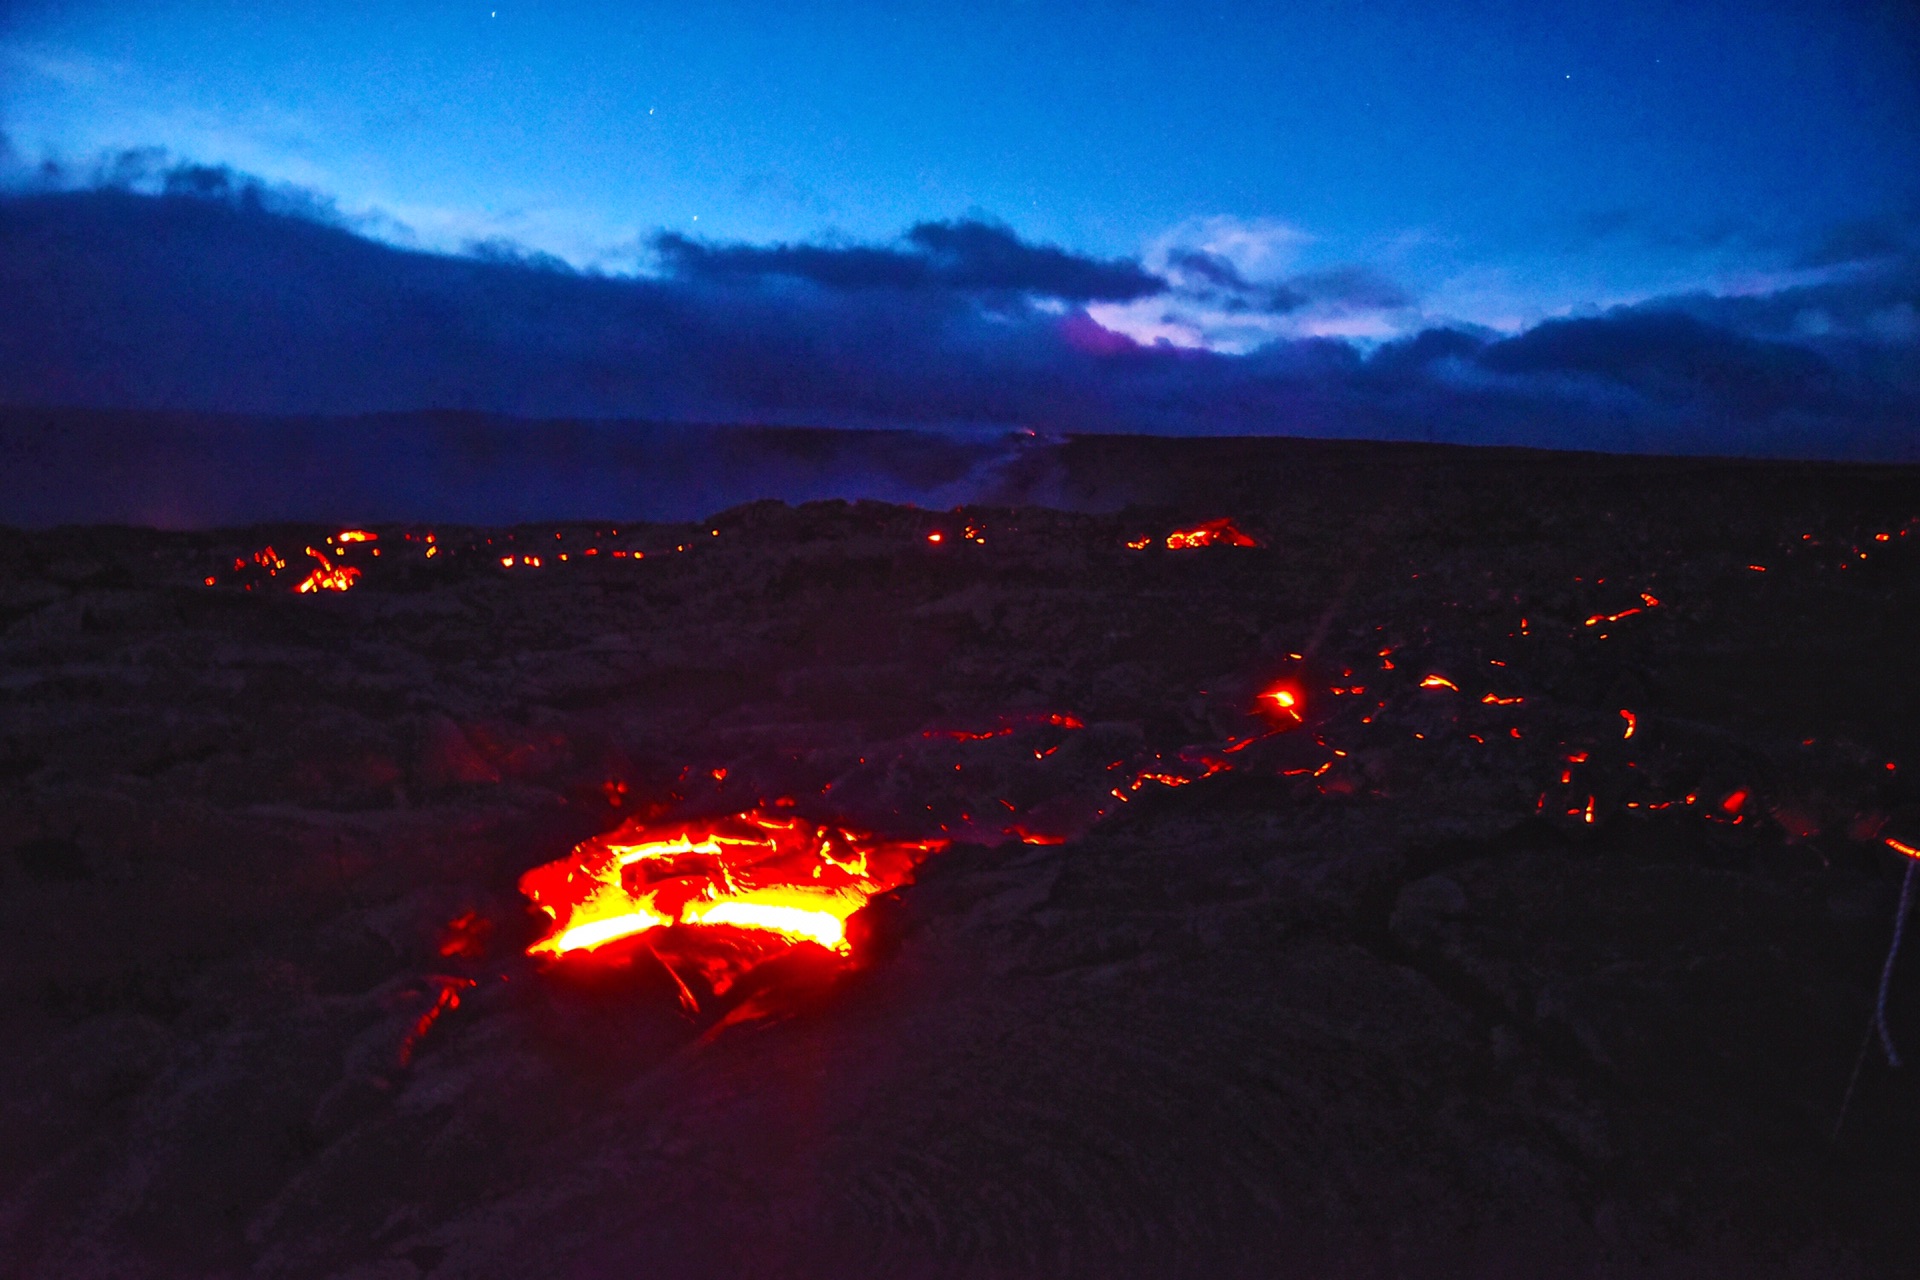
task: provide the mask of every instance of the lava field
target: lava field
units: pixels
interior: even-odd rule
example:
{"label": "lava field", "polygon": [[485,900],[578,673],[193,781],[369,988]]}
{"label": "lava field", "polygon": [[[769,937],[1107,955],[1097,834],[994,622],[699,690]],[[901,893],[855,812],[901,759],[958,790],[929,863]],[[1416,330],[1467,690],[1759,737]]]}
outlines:
{"label": "lava field", "polygon": [[694,523],[269,526],[195,533],[83,526],[0,534],[0,1270],[24,1277],[1178,1276],[1882,1276],[1920,1264],[1920,925],[1889,967],[1896,912],[1920,851],[1920,472],[1914,468],[1621,458],[1407,445],[1087,438],[1060,451],[1056,507],[754,502]]}

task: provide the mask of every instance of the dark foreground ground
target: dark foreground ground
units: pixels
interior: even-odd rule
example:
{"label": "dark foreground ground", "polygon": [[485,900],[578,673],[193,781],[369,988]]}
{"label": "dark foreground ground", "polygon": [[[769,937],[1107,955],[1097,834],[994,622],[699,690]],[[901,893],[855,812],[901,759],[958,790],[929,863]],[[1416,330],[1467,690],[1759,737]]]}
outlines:
{"label": "dark foreground ground", "polygon": [[[1920,933],[1895,971],[1891,1029],[1915,1064],[1893,1071],[1872,1044],[1835,1137],[1887,948],[1904,860],[1885,839],[1920,843],[1920,474],[1910,470],[1580,458],[1370,445],[1088,440],[1064,447],[1062,490],[1122,514],[833,504],[742,507],[702,524],[441,528],[386,526],[347,554],[366,573],[346,594],[292,594],[332,527],[180,533],[94,528],[0,534],[0,1274],[23,1277],[1022,1276],[1896,1276],[1920,1265]],[[804,949],[690,1014],[657,963],[532,964],[517,876],[629,816],[728,812],[786,801],[797,814],[957,844],[867,913],[855,966]],[[1127,541],[1230,515],[1264,548],[1128,549]],[[1270,738],[1248,708],[1276,678],[1299,689],[1304,726]]]}

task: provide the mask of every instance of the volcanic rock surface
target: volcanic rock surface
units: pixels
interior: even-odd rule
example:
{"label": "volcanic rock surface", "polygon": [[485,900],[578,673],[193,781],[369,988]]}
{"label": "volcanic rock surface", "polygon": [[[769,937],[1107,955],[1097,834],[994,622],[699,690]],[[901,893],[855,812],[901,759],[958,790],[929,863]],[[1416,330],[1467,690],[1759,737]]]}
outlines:
{"label": "volcanic rock surface", "polygon": [[[1373,445],[1085,440],[1070,445],[1064,489],[1110,511],[756,503],[693,525],[375,526],[364,543],[312,526],[176,534],[108,527],[0,534],[0,1271],[22,1277],[1020,1276],[1895,1275],[1920,1262],[1920,936],[1895,965],[1888,1027],[1916,1064],[1894,1070],[1867,1031],[1907,860],[1888,841],[1920,844],[1920,476],[1910,469],[1659,461]],[[953,843],[854,919],[852,960],[801,944],[721,992],[680,981],[644,944],[538,963],[524,952],[546,927],[515,890],[520,875],[636,815],[664,822],[756,810]],[[1263,545],[1167,549],[1168,534],[1225,516]],[[294,591],[320,558],[359,569],[348,591]],[[1295,692],[1297,717],[1260,704],[1275,686]]]}

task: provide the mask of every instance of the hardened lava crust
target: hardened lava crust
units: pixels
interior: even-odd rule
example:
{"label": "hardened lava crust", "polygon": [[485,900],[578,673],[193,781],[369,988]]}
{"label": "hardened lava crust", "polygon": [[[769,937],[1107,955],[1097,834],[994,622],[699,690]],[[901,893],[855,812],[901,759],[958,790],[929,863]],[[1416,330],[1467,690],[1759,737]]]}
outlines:
{"label": "hardened lava crust", "polygon": [[1052,491],[1080,508],[757,502],[683,525],[595,521],[491,529],[379,522],[180,533],[96,526],[0,534],[0,1273],[24,1278],[812,1276],[1881,1276],[1920,1261],[1920,924],[1888,972],[1896,908],[1920,838],[1920,474],[1910,468],[1589,457],[1394,445],[1087,439],[1064,446]]}

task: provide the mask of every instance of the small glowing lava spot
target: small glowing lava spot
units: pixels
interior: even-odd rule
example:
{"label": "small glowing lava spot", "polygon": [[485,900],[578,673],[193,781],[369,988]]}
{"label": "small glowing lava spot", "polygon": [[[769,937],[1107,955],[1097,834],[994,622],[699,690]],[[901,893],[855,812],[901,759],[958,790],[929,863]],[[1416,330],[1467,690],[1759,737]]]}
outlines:
{"label": "small glowing lava spot", "polygon": [[1920,860],[1920,849],[1891,837],[1886,837],[1883,842],[1889,847],[1909,858]]}
{"label": "small glowing lava spot", "polygon": [[1720,804],[1721,810],[1730,815],[1738,814],[1744,806],[1750,794],[1744,789],[1737,789],[1725,797]]}
{"label": "small glowing lava spot", "polygon": [[1633,711],[1626,709],[1622,709],[1618,712],[1625,722],[1623,739],[1631,739],[1635,734],[1637,727],[1637,717]]}
{"label": "small glowing lava spot", "polygon": [[1275,685],[1260,693],[1257,700],[1261,708],[1275,714],[1283,715],[1298,724],[1301,720],[1299,709],[1299,694],[1293,689],[1283,685]]}
{"label": "small glowing lava spot", "polygon": [[342,543],[363,543],[377,541],[378,534],[364,530],[353,529],[343,531],[335,535],[335,539]]}
{"label": "small glowing lava spot", "polygon": [[216,585],[217,581],[216,577],[212,576],[209,576],[204,579],[204,585],[211,587]]}
{"label": "small glowing lava spot", "polygon": [[1747,568],[1751,571],[1763,573],[1767,571],[1767,567],[1759,564],[1748,564]]}
{"label": "small glowing lava spot", "polygon": [[931,543],[939,543],[943,541],[943,534],[937,530],[926,535],[926,540]]}
{"label": "small glowing lava spot", "polygon": [[1505,697],[1489,692],[1482,697],[1481,702],[1487,705],[1514,705],[1524,703],[1524,698],[1519,696]]}
{"label": "small glowing lava spot", "polygon": [[1150,545],[1152,539],[1149,537],[1142,537],[1138,539],[1128,541],[1125,545],[1130,549],[1138,550],[1143,549]]}
{"label": "small glowing lava spot", "polygon": [[1420,688],[1443,688],[1458,692],[1458,686],[1448,679],[1437,674],[1429,674],[1420,681]]}

